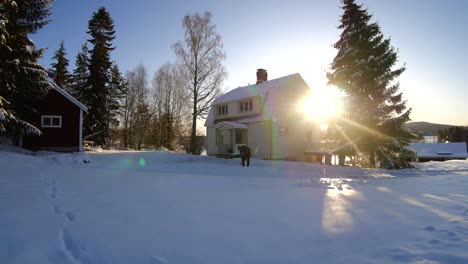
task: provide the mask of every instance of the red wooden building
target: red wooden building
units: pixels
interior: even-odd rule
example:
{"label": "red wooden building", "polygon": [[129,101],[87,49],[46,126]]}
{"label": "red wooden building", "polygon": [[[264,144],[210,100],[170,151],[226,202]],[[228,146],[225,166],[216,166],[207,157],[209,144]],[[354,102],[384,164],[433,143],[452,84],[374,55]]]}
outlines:
{"label": "red wooden building", "polygon": [[64,152],[81,151],[83,145],[82,141],[83,111],[87,113],[87,107],[81,103],[61,88],[57,86],[55,86],[41,102],[37,110],[40,113],[37,119],[31,122],[44,133],[40,136],[30,136],[24,137],[22,142],[24,147],[36,150],[47,150]]}

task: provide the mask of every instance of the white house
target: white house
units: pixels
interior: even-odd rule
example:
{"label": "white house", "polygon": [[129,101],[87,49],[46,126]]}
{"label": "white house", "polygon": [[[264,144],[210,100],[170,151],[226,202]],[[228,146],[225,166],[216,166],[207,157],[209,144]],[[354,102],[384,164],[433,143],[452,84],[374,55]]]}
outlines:
{"label": "white house", "polygon": [[212,105],[205,124],[207,131],[207,155],[213,155],[230,156],[238,154],[237,145],[249,145],[253,158],[266,159],[282,159],[299,160],[304,159],[305,150],[315,149],[320,150],[320,128],[319,124],[307,117],[305,113],[298,110],[298,104],[312,91],[298,73],[271,80],[267,80],[267,71],[263,69],[257,69],[257,84],[237,88],[230,91],[216,99]]}
{"label": "white house", "polygon": [[468,158],[467,147],[466,142],[455,142],[453,143],[419,143],[409,144],[408,148],[416,152],[418,161],[422,162],[429,161],[442,161],[455,159],[459,159],[463,160]]}

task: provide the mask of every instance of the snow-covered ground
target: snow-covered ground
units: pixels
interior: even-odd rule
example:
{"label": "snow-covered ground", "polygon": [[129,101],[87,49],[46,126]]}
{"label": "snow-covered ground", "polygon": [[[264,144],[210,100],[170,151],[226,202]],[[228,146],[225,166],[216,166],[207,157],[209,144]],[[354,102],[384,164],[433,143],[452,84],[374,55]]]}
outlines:
{"label": "snow-covered ground", "polygon": [[464,263],[468,263],[468,161],[420,164],[419,170],[390,171],[335,167],[305,163],[253,160],[251,167],[240,167],[240,160],[155,152],[106,152],[82,154],[39,153],[32,155],[0,151],[0,263],[193,263]]}

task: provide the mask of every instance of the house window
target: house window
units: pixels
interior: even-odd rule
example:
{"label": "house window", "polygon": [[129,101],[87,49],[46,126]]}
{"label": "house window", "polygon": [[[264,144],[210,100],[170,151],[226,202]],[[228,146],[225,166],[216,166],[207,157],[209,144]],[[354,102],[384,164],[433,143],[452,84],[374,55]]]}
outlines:
{"label": "house window", "polygon": [[249,112],[253,110],[253,105],[252,100],[248,100],[250,101],[244,101],[239,103],[239,111],[242,112]]}
{"label": "house window", "polygon": [[288,134],[288,127],[285,125],[280,125],[279,128],[279,134],[280,136],[284,136]]}
{"label": "house window", "polygon": [[218,116],[227,115],[228,113],[228,106],[226,105],[220,105],[222,106],[218,106]]}
{"label": "house window", "polygon": [[217,130],[217,137],[216,144],[219,145],[228,145],[226,144],[232,145],[233,143],[233,139],[232,130],[218,129]]}
{"label": "house window", "polygon": [[52,115],[42,115],[41,118],[41,127],[46,128],[61,128],[62,126],[62,116]]}

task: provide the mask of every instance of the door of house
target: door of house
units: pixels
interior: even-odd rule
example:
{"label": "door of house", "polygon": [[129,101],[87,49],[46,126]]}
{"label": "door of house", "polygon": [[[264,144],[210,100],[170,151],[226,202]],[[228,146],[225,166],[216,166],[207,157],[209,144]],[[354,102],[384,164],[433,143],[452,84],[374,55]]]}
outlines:
{"label": "door of house", "polygon": [[238,147],[242,145],[246,145],[248,144],[247,137],[248,133],[246,132],[249,130],[245,129],[235,129],[235,134],[234,132],[235,137],[234,142],[234,148],[233,154],[239,154]]}

